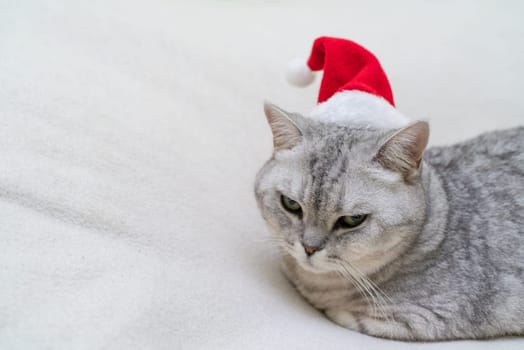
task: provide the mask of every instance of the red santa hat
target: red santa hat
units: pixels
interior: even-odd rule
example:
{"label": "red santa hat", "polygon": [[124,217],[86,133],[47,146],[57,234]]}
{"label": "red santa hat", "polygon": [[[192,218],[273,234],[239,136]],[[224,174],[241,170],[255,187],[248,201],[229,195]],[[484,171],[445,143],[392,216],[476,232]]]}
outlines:
{"label": "red santa hat", "polygon": [[288,81],[294,85],[301,86],[309,85],[314,79],[313,71],[324,70],[318,98],[319,103],[326,101],[338,92],[352,90],[362,91],[384,99],[392,106],[394,106],[393,94],[387,77],[378,60],[373,54],[363,47],[350,40],[328,37],[320,37],[315,40],[312,49],[310,56],[306,64],[302,61],[295,61],[290,64],[287,76]]}

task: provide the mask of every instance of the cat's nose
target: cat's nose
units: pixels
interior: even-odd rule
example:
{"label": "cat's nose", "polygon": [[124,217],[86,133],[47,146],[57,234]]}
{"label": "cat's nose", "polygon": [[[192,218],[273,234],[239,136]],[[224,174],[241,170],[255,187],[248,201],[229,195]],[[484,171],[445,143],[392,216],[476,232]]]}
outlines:
{"label": "cat's nose", "polygon": [[303,245],[304,249],[307,255],[310,256],[315,253],[315,252],[319,250],[319,247],[311,246],[304,244]]}

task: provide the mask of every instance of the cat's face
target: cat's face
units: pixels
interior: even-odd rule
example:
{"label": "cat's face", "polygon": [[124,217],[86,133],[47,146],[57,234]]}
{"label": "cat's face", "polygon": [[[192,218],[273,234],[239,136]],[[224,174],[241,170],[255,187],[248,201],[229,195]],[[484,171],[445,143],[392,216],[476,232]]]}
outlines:
{"label": "cat's face", "polygon": [[294,115],[290,115],[274,106],[266,106],[266,114],[273,132],[275,150],[273,156],[260,171],[257,177],[255,190],[258,204],[264,218],[276,236],[276,242],[304,268],[313,272],[339,271],[350,266],[368,275],[388,263],[408,248],[422,226],[425,214],[424,194],[419,180],[420,160],[427,141],[427,123],[419,122],[397,133],[359,129],[331,124],[323,124]]}

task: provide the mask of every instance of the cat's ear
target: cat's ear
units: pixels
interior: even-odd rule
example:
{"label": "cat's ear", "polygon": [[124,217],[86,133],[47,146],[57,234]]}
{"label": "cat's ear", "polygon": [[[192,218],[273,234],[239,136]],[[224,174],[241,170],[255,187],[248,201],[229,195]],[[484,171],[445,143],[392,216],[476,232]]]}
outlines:
{"label": "cat's ear", "polygon": [[387,169],[401,173],[406,181],[418,174],[423,154],[428,142],[429,134],[429,126],[427,122],[423,121],[418,121],[400,130],[390,137],[381,147],[373,159],[378,162]]}
{"label": "cat's ear", "polygon": [[289,149],[297,145],[302,140],[302,132],[287,112],[276,106],[268,102],[264,102],[264,111],[268,122],[271,128],[273,135],[273,144],[275,150]]}

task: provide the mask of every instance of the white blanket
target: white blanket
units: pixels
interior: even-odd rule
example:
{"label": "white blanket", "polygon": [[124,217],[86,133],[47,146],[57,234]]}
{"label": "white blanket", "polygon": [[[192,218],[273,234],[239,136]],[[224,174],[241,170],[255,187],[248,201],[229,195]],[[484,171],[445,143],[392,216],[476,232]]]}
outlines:
{"label": "white blanket", "polygon": [[524,120],[524,53],[522,5],[493,2],[404,2],[324,1],[254,2],[203,0],[198,2],[150,1],[5,1],[0,3],[0,349],[417,349],[523,349],[524,341],[516,337],[493,341],[411,344],[376,339],[338,327],[304,302],[278,271],[278,257],[267,240],[268,234],[256,207],[252,190],[254,174],[271,152],[271,137],[261,109],[265,97],[293,111],[307,112],[314,106],[318,85],[300,91],[284,83],[285,63],[297,56],[306,57],[315,36],[328,35],[352,38],[377,53],[390,77],[399,109],[412,118],[430,119],[433,145],[460,140],[482,131],[522,124]]}

